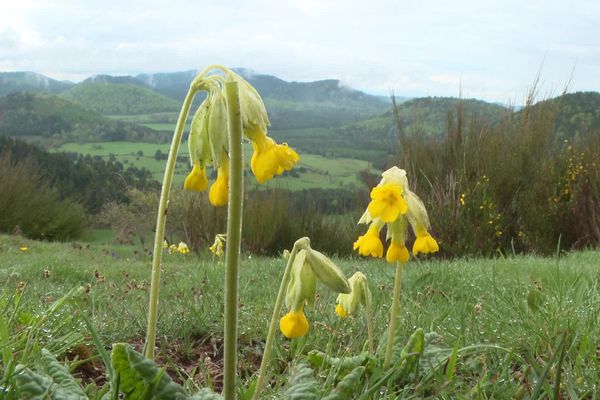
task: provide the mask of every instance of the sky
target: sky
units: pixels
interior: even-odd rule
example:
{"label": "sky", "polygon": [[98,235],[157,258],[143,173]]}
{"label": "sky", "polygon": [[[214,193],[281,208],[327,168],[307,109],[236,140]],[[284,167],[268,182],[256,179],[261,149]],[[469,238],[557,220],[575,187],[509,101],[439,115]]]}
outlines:
{"label": "sky", "polygon": [[200,69],[214,63],[245,68],[291,81],[308,81],[333,78],[348,86],[373,94],[388,95],[392,90],[398,96],[463,96],[504,103],[521,103],[536,76],[540,72],[539,92],[543,96],[558,95],[569,82],[569,91],[588,90],[600,91],[600,0],[544,1],[488,0],[420,1],[390,0],[285,0],[219,1],[55,0],[49,1],[3,0],[0,4],[0,71],[34,71],[55,79],[79,81],[96,74],[127,75]]}

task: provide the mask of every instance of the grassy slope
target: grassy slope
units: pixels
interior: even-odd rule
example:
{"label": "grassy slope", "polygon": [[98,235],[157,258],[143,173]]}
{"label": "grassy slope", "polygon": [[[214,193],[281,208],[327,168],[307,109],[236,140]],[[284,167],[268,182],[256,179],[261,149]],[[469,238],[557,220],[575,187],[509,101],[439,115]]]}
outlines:
{"label": "grassy slope", "polygon": [[141,114],[148,113],[168,111],[176,111],[181,107],[178,102],[144,87],[130,84],[103,83],[101,82],[83,82],[61,94],[61,97],[79,104],[102,114],[107,115]]}
{"label": "grassy slope", "polygon": [[[565,331],[570,335],[563,365],[564,385],[582,396],[597,383],[600,362],[595,353],[596,340],[600,335],[597,311],[600,303],[598,283],[600,252],[583,252],[565,255],[559,261],[529,256],[520,256],[503,259],[412,262],[405,267],[400,317],[400,332],[405,338],[417,327],[437,334],[433,344],[448,351],[456,345],[462,348],[473,345],[471,351],[464,350],[458,360],[457,375],[453,381],[446,381],[443,371],[427,380],[422,376],[404,388],[405,393],[422,398],[428,395],[470,397],[477,383],[482,398],[514,398],[521,385],[519,378],[532,381],[531,364],[542,369],[553,353],[559,338]],[[119,340],[138,340],[143,337],[151,258],[141,249],[96,244],[88,248],[66,244],[34,242],[14,237],[0,236],[0,276],[4,289],[11,291],[20,281],[27,284],[24,308],[39,310],[43,303],[59,297],[75,286],[89,284],[91,289],[80,302],[81,309],[92,317],[106,344]],[[194,350],[198,339],[221,335],[223,264],[205,254],[201,257],[166,254],[164,259],[159,326],[159,341],[169,348],[198,357]],[[305,353],[313,349],[325,349],[338,355],[359,352],[367,333],[359,317],[339,321],[333,311],[335,296],[320,285],[316,306],[306,311],[312,327],[306,340],[293,347],[279,336],[275,362],[277,370],[283,371],[294,352]],[[251,343],[263,338],[285,260],[248,257],[242,260],[240,283],[240,340],[246,350]],[[385,330],[393,282],[393,269],[381,260],[337,260],[347,274],[358,268],[369,276],[374,298],[375,332],[380,337]],[[30,247],[25,253],[18,249],[23,245]],[[240,368],[247,367],[245,355]],[[43,278],[43,270],[48,270],[49,277]]]}
{"label": "grassy slope", "polygon": [[[357,176],[358,172],[365,169],[370,165],[365,161],[343,158],[326,158],[321,156],[309,154],[301,154],[301,161],[295,169],[298,173],[299,177],[286,176],[269,182],[268,186],[287,188],[294,190],[313,188],[340,188],[351,185],[358,187],[362,185]],[[98,155],[108,159],[112,153],[118,161],[139,167],[147,168],[152,172],[155,179],[162,181],[165,164],[164,160],[158,161],[153,157],[157,149],[166,154],[169,150],[169,145],[131,142],[99,142],[82,144],[68,143],[53,150],[58,151],[77,152],[83,154]],[[175,182],[181,184],[189,171],[188,162],[181,162],[177,164]],[[187,159],[187,143],[182,143],[180,154]],[[251,154],[251,147],[246,145],[246,161],[250,160]],[[251,187],[255,185],[255,181],[251,178],[248,183]],[[141,149],[143,156],[136,155]]]}

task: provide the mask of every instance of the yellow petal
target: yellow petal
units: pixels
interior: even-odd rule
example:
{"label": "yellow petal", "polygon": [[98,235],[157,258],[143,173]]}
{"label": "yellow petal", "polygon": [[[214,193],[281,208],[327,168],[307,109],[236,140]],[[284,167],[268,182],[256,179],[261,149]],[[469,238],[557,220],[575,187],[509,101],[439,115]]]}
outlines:
{"label": "yellow petal", "polygon": [[189,173],[184,182],[184,189],[190,191],[196,191],[201,192],[205,190],[208,186],[208,181],[204,169],[199,166],[199,164],[195,164],[191,172]]}
{"label": "yellow petal", "polygon": [[291,339],[297,338],[306,335],[309,329],[309,324],[301,308],[298,312],[290,311],[280,319],[280,329],[284,336]]}
{"label": "yellow petal", "polygon": [[393,241],[392,242],[386,254],[386,259],[388,263],[393,263],[397,261],[405,263],[409,260],[409,253],[407,248],[402,243]]}
{"label": "yellow petal", "polygon": [[348,316],[348,314],[341,304],[337,304],[335,310],[335,311],[338,315],[340,318],[344,318]]}

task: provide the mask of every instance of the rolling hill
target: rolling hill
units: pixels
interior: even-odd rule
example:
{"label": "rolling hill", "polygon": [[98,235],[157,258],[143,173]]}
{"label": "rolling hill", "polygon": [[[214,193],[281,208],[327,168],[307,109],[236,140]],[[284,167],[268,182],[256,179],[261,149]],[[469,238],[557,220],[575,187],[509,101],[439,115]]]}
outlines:
{"label": "rolling hill", "polygon": [[43,93],[26,93],[13,93],[0,97],[0,133],[9,136],[25,138],[37,138],[79,142],[87,140],[123,140],[128,139],[142,140],[157,139],[157,133],[148,128],[119,121],[114,121],[86,108],[54,95]]}
{"label": "rolling hill", "polygon": [[64,81],[58,81],[34,72],[0,72],[0,96],[17,92],[43,92],[57,94],[66,91],[74,85],[73,83]]}
{"label": "rolling hill", "polygon": [[73,87],[59,96],[63,98],[81,105],[104,115],[120,115],[143,114],[168,111],[177,111],[180,107],[179,103],[139,84],[135,84],[135,79],[130,77],[122,77],[110,79],[102,77],[98,79],[91,78]]}

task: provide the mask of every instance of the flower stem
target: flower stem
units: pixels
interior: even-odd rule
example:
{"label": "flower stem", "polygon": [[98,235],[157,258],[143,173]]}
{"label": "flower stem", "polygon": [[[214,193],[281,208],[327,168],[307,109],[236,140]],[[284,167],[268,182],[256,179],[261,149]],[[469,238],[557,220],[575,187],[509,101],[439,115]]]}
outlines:
{"label": "flower stem", "polygon": [[238,276],[240,253],[242,222],[243,183],[242,123],[239,96],[238,82],[226,82],[225,87],[228,113],[229,131],[230,173],[228,207],[227,239],[226,256],[224,323],[224,339],[223,396],[225,400],[234,400],[236,396],[235,386],[236,382],[237,338]]}
{"label": "flower stem", "polygon": [[365,308],[365,312],[367,323],[367,328],[369,347],[371,354],[374,354],[375,352],[374,340],[372,326],[372,316],[371,303],[370,296],[368,296],[366,302]]}
{"label": "flower stem", "polygon": [[391,308],[387,342],[385,355],[384,366],[384,370],[388,369],[391,363],[391,360],[396,330],[398,316],[399,306],[399,298],[401,287],[401,277],[404,263],[397,261],[394,289],[393,294],[393,300]]}
{"label": "flower stem", "polygon": [[154,246],[152,266],[150,296],[149,302],[148,321],[145,346],[145,356],[150,359],[154,358],[158,304],[159,297],[160,275],[164,235],[168,205],[175,164],[184,127],[192,102],[194,96],[198,89],[195,85],[191,85],[185,98],[181,109],[173,137],[166,165],[159,205],[157,217]]}
{"label": "flower stem", "polygon": [[262,359],[259,373],[252,400],[258,400],[263,386],[269,364],[277,324],[287,285],[291,274],[292,266],[298,250],[297,243],[295,243],[288,259],[285,271],[281,281],[279,290],[273,310]]}

